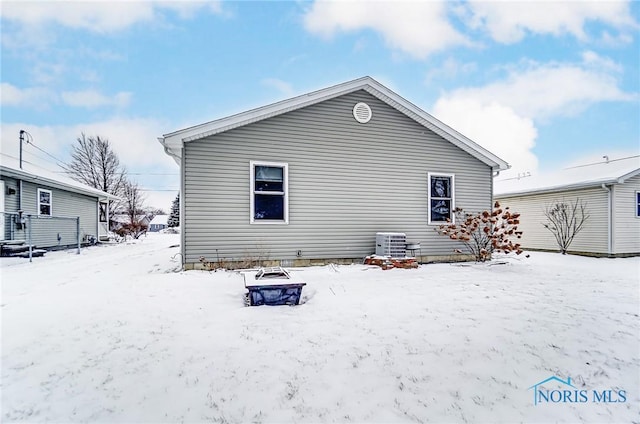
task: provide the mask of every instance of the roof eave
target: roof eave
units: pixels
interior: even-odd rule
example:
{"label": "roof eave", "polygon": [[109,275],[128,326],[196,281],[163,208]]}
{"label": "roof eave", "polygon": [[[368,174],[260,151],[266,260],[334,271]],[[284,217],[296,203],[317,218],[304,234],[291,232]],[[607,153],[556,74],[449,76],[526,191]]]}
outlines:
{"label": "roof eave", "polygon": [[493,193],[495,198],[516,197],[526,195],[542,194],[576,190],[589,188],[599,187],[603,185],[619,184],[618,179],[607,179],[605,180],[584,182],[552,187],[538,188],[503,192]]}
{"label": "roof eave", "polygon": [[158,139],[165,148],[165,152],[171,156],[180,164],[181,151],[184,143],[197,140],[236,128],[276,116],[314,104],[359,90],[365,91],[408,116],[417,122],[478,159],[490,167],[494,171],[506,170],[510,168],[508,163],[434,117],[370,77],[363,77],[357,79],[274,103],[244,112],[166,134]]}
{"label": "roof eave", "polygon": [[24,170],[20,170],[3,166],[1,165],[2,173],[10,177],[24,180],[35,183],[41,182],[43,184],[65,190],[86,195],[91,197],[95,197],[101,200],[122,200],[120,197],[95,189],[95,191],[89,189],[85,189],[67,184],[63,182],[54,180],[49,178],[36,175]]}

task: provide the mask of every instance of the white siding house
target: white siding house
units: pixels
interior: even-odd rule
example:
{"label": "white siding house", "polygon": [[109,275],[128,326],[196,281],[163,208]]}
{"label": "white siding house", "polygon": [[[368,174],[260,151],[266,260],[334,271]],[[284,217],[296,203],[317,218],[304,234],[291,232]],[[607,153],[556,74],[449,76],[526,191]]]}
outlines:
{"label": "white siding house", "polygon": [[552,233],[542,225],[547,221],[544,213],[546,208],[560,201],[571,202],[582,202],[586,207],[588,218],[582,231],[578,233],[570,247],[569,252],[599,256],[627,256],[640,254],[640,156],[611,160],[570,168],[544,176],[525,177],[520,179],[496,180],[494,197],[504,206],[509,206],[513,210],[521,213],[519,229],[523,231],[521,242],[523,248],[556,251],[558,247]]}
{"label": "white siding house", "polygon": [[239,261],[259,257],[278,263],[300,265],[333,261],[354,261],[374,252],[376,232],[405,232],[408,241],[422,244],[419,253],[423,260],[450,259],[456,243],[436,234],[435,228],[451,216],[455,207],[477,212],[492,205],[492,177],[494,172],[508,168],[507,163],[369,77],[365,77],[266,106],[167,134],[158,140],[181,167],[181,197],[182,257],[186,268],[199,267],[199,258]]}

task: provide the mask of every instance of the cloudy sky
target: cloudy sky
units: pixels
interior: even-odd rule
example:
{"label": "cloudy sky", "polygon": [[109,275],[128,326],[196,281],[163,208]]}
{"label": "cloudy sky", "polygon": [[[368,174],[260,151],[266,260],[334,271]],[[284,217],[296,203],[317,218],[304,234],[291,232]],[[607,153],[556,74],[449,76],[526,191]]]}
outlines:
{"label": "cloudy sky", "polygon": [[49,154],[27,145],[24,159],[56,171],[56,160],[67,161],[71,146],[82,132],[108,138],[133,178],[145,188],[149,205],[168,209],[179,188],[178,167],[157,142],[159,135],[366,75],[373,77],[399,94],[502,157],[513,166],[511,173],[548,171],[601,158],[638,154],[640,138],[640,2],[622,1],[508,2],[464,1],[380,1],[178,2],[88,1],[2,2],[1,143],[2,155],[18,156],[18,130],[23,129],[30,133],[36,146]]}

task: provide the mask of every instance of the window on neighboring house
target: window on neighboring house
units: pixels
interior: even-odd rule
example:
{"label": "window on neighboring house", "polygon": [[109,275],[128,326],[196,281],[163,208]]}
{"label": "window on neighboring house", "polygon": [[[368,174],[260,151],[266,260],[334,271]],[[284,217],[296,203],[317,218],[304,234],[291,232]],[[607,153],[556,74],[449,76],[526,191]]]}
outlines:
{"label": "window on neighboring house", "polygon": [[636,194],[636,217],[640,217],[640,191],[638,191],[634,194]]}
{"label": "window on neighboring house", "polygon": [[288,164],[284,163],[252,162],[250,163],[251,183],[251,223],[288,223]]}
{"label": "window on neighboring house", "polygon": [[37,189],[38,201],[38,211],[39,215],[44,216],[52,216],[52,191],[43,189]]}
{"label": "window on neighboring house", "polygon": [[439,224],[447,222],[447,220],[454,221],[453,211],[455,207],[454,204],[454,174],[436,174],[428,173],[428,193],[429,215],[428,220],[429,224]]}

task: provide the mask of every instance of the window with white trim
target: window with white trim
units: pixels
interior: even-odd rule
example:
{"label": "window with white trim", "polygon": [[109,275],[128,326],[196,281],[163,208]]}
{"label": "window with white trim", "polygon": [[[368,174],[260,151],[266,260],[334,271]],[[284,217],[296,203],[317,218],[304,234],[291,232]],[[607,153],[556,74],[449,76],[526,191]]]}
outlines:
{"label": "window with white trim", "polygon": [[52,216],[52,191],[38,188],[37,190],[38,210],[38,214],[41,216]]}
{"label": "window with white trim", "polygon": [[251,193],[250,210],[251,216],[250,223],[288,223],[288,164],[284,163],[263,162],[251,161],[250,163]]}
{"label": "window with white trim", "polygon": [[635,193],[636,197],[636,217],[640,217],[640,191],[636,191]]}
{"label": "window with white trim", "polygon": [[453,212],[455,207],[454,202],[454,174],[444,174],[428,173],[428,201],[429,209],[428,224],[440,224],[454,221],[454,217]]}

